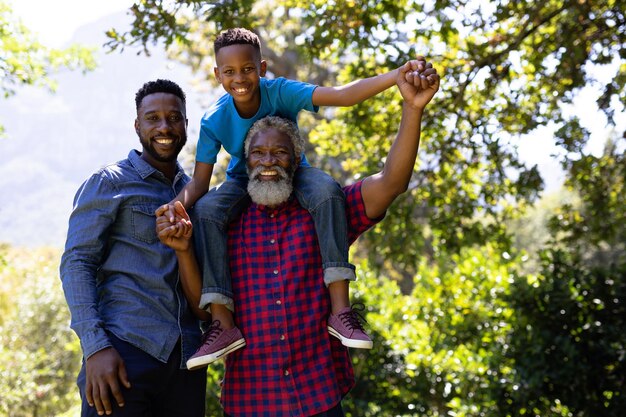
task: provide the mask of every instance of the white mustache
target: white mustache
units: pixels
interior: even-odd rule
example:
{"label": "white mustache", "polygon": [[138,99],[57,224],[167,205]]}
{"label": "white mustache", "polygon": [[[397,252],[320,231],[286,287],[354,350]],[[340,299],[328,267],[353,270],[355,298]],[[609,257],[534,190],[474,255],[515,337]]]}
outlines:
{"label": "white mustache", "polygon": [[269,170],[273,170],[277,172],[279,179],[285,179],[289,178],[289,176],[284,168],[277,166],[265,167],[259,166],[255,168],[254,168],[250,174],[250,178],[252,179],[256,179],[260,176],[261,172]]}

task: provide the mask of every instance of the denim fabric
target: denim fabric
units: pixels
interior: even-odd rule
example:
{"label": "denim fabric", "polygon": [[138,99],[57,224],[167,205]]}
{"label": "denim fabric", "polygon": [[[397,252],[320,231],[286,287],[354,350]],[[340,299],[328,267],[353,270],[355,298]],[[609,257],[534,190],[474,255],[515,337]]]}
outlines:
{"label": "denim fabric", "polygon": [[[206,376],[206,368],[192,371],[178,368],[181,358],[180,344],[177,345],[166,363],[162,363],[143,351],[115,337],[110,335],[111,342],[124,361],[131,388],[121,387],[125,407],[118,407],[116,401],[111,397],[113,409],[112,415],[118,417],[135,417],[139,416],[150,417],[204,417],[205,406]],[[85,367],[84,362],[76,382],[82,399],[82,417],[94,417],[98,416],[96,408],[89,406],[86,400],[85,390],[86,380]]]}
{"label": "denim fabric", "polygon": [[[238,217],[251,201],[247,193],[247,179],[237,178],[227,180],[218,187],[213,189],[199,199],[195,206],[192,221],[194,225],[194,243],[196,254],[203,280],[203,284],[200,308],[207,310],[210,303],[222,304],[234,311],[230,271],[228,265],[226,229],[229,223]],[[348,262],[348,237],[344,193],[338,183],[326,173],[316,168],[300,166],[296,171],[294,179],[294,193],[303,208],[310,212],[314,220],[324,269],[324,281],[326,285],[339,280],[355,280],[355,267]]]}
{"label": "denim fabric", "polygon": [[323,171],[316,168],[301,166],[296,172],[294,180],[294,191],[299,202],[312,216],[314,221],[322,259],[324,272],[324,281],[326,285],[339,280],[356,280],[355,267],[348,262],[348,227],[346,217],[345,195],[339,184],[330,176]]}
{"label": "denim fabric", "polygon": [[247,192],[247,181],[243,179],[228,179],[219,186],[212,189],[198,200],[195,205],[192,216],[194,246],[197,260],[202,275],[203,285],[200,303],[200,308],[207,310],[210,303],[226,305],[233,312],[234,308],[227,254],[227,225],[242,213],[245,208],[250,202],[250,198]]}
{"label": "denim fabric", "polygon": [[175,197],[189,179],[179,166],[173,184],[160,172],[140,158],[139,152],[132,150],[126,160],[108,166],[91,176],[78,190],[70,218],[65,251],[61,259],[60,274],[66,298],[71,314],[71,327],[79,337],[85,358],[102,349],[111,345],[107,331],[163,362],[167,361],[180,338],[182,345],[181,367],[199,346],[200,334],[198,322],[192,314],[180,287],[176,257],[173,251],[161,243],[156,235],[155,210]]}

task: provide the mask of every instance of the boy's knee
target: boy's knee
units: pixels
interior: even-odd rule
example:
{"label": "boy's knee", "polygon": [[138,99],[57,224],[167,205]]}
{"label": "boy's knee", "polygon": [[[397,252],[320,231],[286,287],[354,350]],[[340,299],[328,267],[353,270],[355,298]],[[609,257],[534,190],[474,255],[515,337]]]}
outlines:
{"label": "boy's knee", "polygon": [[345,200],[345,195],[343,190],[341,186],[335,181],[329,177],[324,180],[317,183],[313,195],[315,201],[320,202],[332,199],[336,199]]}

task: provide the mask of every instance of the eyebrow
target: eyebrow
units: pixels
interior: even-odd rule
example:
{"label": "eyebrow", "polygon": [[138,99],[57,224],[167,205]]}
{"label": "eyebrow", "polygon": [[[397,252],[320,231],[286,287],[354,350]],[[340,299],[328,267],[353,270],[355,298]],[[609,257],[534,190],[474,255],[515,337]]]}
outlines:
{"label": "eyebrow", "polygon": [[[179,110],[166,110],[165,112],[169,114],[172,113],[183,115],[183,112]],[[159,110],[151,110],[144,112],[144,115],[147,115],[162,112]]]}

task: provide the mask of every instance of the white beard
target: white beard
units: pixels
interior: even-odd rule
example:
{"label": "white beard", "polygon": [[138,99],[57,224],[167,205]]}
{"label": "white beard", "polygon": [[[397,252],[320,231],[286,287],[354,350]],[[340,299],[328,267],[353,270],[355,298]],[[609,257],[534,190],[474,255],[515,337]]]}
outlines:
{"label": "white beard", "polygon": [[257,204],[271,207],[279,205],[287,201],[293,190],[292,177],[282,168],[277,166],[271,168],[278,172],[279,181],[262,181],[257,178],[259,173],[268,168],[264,167],[256,167],[249,175],[249,180],[247,189],[252,201]]}

